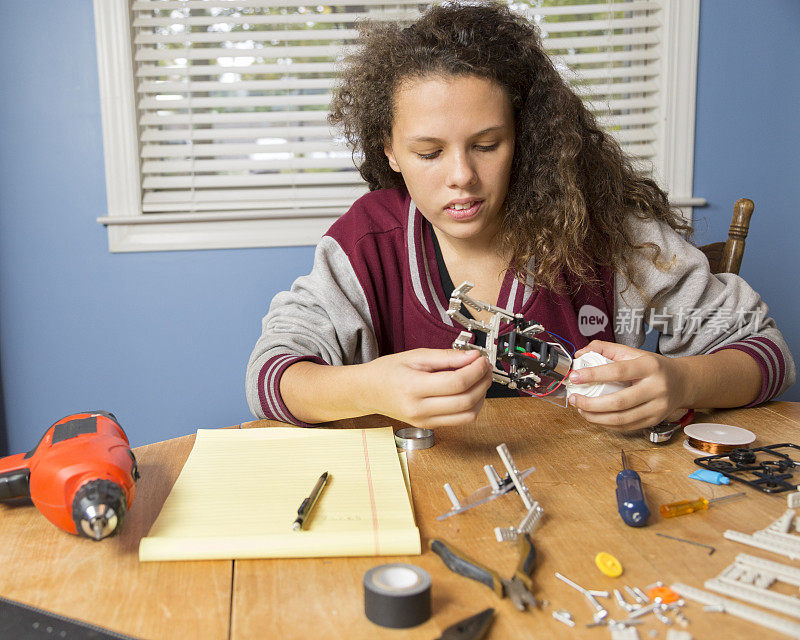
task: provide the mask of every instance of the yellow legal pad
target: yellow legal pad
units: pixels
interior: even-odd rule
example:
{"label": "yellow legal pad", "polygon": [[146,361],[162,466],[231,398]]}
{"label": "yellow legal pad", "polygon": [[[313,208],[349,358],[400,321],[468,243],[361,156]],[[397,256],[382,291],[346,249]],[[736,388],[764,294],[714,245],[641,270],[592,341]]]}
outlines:
{"label": "yellow legal pad", "polygon": [[[198,430],[194,447],[148,536],[140,540],[139,557],[141,561],[254,558],[407,555],[420,553],[420,536],[414,520],[410,490],[390,427],[359,430],[278,428]],[[329,482],[301,532],[291,530],[298,508],[324,470],[329,472]]]}

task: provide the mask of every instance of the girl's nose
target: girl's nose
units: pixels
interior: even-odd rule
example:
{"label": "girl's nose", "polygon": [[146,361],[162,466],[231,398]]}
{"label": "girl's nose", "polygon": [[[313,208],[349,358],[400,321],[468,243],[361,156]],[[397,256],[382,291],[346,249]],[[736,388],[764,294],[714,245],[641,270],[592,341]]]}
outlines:
{"label": "girl's nose", "polygon": [[475,183],[477,179],[477,174],[468,157],[463,154],[455,154],[452,158],[448,170],[447,182],[449,187],[454,188],[463,188],[471,185]]}

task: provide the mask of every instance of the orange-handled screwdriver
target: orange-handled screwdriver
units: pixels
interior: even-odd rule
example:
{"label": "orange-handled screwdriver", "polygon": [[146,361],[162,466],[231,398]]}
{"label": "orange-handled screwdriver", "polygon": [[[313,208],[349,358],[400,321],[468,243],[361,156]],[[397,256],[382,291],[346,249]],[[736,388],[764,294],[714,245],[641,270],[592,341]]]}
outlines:
{"label": "orange-handled screwdriver", "polygon": [[701,497],[695,500],[688,500],[666,504],[661,506],[659,510],[661,514],[664,518],[674,517],[691,513],[696,511],[708,509],[711,503],[734,498],[744,496],[746,492],[742,492],[709,500],[705,498]]}

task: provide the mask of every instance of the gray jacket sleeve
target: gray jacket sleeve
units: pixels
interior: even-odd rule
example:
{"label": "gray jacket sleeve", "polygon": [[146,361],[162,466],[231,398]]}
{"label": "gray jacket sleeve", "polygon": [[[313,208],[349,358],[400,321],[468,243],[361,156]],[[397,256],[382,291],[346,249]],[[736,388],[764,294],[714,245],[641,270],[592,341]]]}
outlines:
{"label": "gray jacket sleeve", "polygon": [[378,349],[367,299],[347,256],[338,243],[326,235],[317,246],[312,273],[296,280],[289,291],[281,292],[273,298],[267,314],[262,321],[262,332],[249,359],[246,375],[246,395],[251,412],[258,418],[268,418],[303,426],[309,426],[295,418],[286,407],[280,395],[280,380],[285,370],[291,365],[302,360],[331,365],[358,364],[378,357]]}
{"label": "gray jacket sleeve", "polygon": [[758,363],[762,373],[762,387],[759,396],[750,406],[765,402],[781,393],[795,382],[795,365],[791,354],[766,305],[745,280],[734,274],[711,274],[705,254],[686,241],[665,223],[652,220],[641,220],[632,216],[629,222],[636,243],[652,242],[662,248],[657,267],[647,255],[636,252],[632,265],[639,278],[638,289],[618,273],[615,283],[615,337],[617,342],[635,347],[641,346],[645,339],[646,327],[659,332],[658,351],[667,356],[684,356],[713,353],[722,349],[736,349],[748,354]]}

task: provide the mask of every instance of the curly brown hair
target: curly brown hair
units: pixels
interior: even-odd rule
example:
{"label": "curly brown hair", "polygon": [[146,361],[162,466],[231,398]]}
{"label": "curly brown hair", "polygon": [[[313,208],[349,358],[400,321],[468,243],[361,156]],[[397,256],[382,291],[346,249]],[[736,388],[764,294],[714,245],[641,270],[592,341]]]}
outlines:
{"label": "curly brown hair", "polygon": [[[530,275],[537,284],[557,291],[561,287],[559,274],[572,274],[570,280],[597,283],[599,268],[610,268],[638,284],[630,262],[632,251],[645,251],[657,266],[660,250],[654,243],[636,244],[624,219],[631,215],[664,221],[674,229],[687,234],[692,230],[669,205],[667,196],[650,177],[637,170],[615,140],[598,126],[596,119],[560,75],[543,48],[537,27],[501,3],[437,4],[410,26],[366,21],[359,24],[359,46],[345,60],[342,77],[333,94],[329,124],[341,126],[355,157],[363,153],[358,169],[371,190],[404,186],[403,177],[392,170],[384,153],[384,143],[391,138],[395,92],[402,81],[431,75],[471,75],[495,81],[507,91],[514,110],[516,139],[509,186],[500,220],[501,246],[511,250],[513,268],[523,277]],[[534,273],[526,275],[526,264],[534,257]]]}

